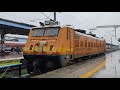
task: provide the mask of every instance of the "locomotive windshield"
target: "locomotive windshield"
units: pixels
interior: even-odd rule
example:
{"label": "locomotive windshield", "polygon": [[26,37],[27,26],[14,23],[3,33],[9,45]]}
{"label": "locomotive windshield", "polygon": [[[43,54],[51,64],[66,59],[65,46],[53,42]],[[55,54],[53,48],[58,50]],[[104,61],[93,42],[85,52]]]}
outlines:
{"label": "locomotive windshield", "polygon": [[48,28],[37,28],[33,29],[33,35],[31,35],[35,37],[42,36],[58,36],[59,30],[61,28],[55,27],[50,28],[52,27]]}
{"label": "locomotive windshield", "polygon": [[48,28],[47,27],[45,36],[57,36],[59,31],[59,28]]}
{"label": "locomotive windshield", "polygon": [[35,29],[33,29],[33,35],[34,37],[43,36],[44,35],[44,31],[46,30],[39,28]]}

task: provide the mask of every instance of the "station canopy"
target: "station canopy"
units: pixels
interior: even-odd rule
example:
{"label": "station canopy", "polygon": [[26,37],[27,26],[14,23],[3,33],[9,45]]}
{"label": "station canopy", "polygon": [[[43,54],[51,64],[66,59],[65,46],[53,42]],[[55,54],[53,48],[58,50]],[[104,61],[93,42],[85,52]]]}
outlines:
{"label": "station canopy", "polygon": [[0,19],[0,34],[2,34],[4,30],[4,34],[15,34],[24,35],[28,35],[30,30],[32,27],[36,27],[36,26],[24,23],[14,21],[8,20],[1,18]]}

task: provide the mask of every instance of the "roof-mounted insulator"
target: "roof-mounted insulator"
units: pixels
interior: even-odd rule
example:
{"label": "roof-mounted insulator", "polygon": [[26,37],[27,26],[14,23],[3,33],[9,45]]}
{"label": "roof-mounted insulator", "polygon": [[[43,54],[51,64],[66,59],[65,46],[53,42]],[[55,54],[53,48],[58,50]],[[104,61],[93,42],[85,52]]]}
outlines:
{"label": "roof-mounted insulator", "polygon": [[60,23],[60,22],[52,20],[52,19],[45,21],[45,25],[59,25]]}

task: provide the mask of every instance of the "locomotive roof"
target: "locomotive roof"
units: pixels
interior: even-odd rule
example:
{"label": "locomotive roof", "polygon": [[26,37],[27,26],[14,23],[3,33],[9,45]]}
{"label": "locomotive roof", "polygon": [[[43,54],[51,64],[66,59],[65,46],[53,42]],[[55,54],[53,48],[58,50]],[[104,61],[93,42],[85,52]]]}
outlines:
{"label": "locomotive roof", "polygon": [[78,35],[82,35],[88,37],[99,40],[103,40],[101,41],[105,40],[103,38],[99,38],[88,35],[75,31],[75,33],[80,34]]}
{"label": "locomotive roof", "polygon": [[36,28],[40,28],[53,27],[57,27],[61,28],[66,27],[71,28],[71,26],[65,25],[45,25],[45,26],[33,27],[32,28],[32,29]]}
{"label": "locomotive roof", "polygon": [[[31,29],[41,28],[52,27],[56,27],[61,28],[65,27],[72,28],[70,26],[64,25],[59,26],[61,25],[55,25],[49,26],[51,25],[47,25],[45,26],[38,27],[34,27]],[[74,31],[78,34],[81,35],[92,38],[98,40],[103,40],[101,41],[105,40],[103,38],[99,38],[88,35],[81,33],[77,31]],[[72,29],[74,30],[73,27]]]}
{"label": "locomotive roof", "polygon": [[49,26],[51,25],[48,25],[39,27],[34,27],[31,29],[41,28],[52,27],[61,27],[59,25]]}

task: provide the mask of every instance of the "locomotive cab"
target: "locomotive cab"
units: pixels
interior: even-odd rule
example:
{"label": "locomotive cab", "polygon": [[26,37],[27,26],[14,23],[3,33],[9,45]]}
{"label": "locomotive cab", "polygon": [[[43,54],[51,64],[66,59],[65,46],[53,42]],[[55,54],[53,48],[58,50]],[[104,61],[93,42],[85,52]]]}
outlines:
{"label": "locomotive cab", "polygon": [[25,54],[25,51],[27,51],[27,53],[31,54],[35,53],[33,54],[57,54],[58,50],[58,46],[59,48],[58,43],[59,43],[58,39],[60,39],[59,34],[60,36],[60,27],[44,27],[40,28],[34,28],[31,30],[27,43],[29,44],[26,44],[26,47],[29,47],[25,49],[27,50],[25,50],[24,51]]}
{"label": "locomotive cab", "polygon": [[36,52],[41,52],[43,54],[51,54],[56,52],[57,48],[56,44],[57,40],[58,40],[60,27],[49,27],[45,28],[36,28],[32,30],[32,34],[31,39],[36,40],[37,38],[38,42],[35,43],[37,44],[33,46],[35,46],[33,51]]}

